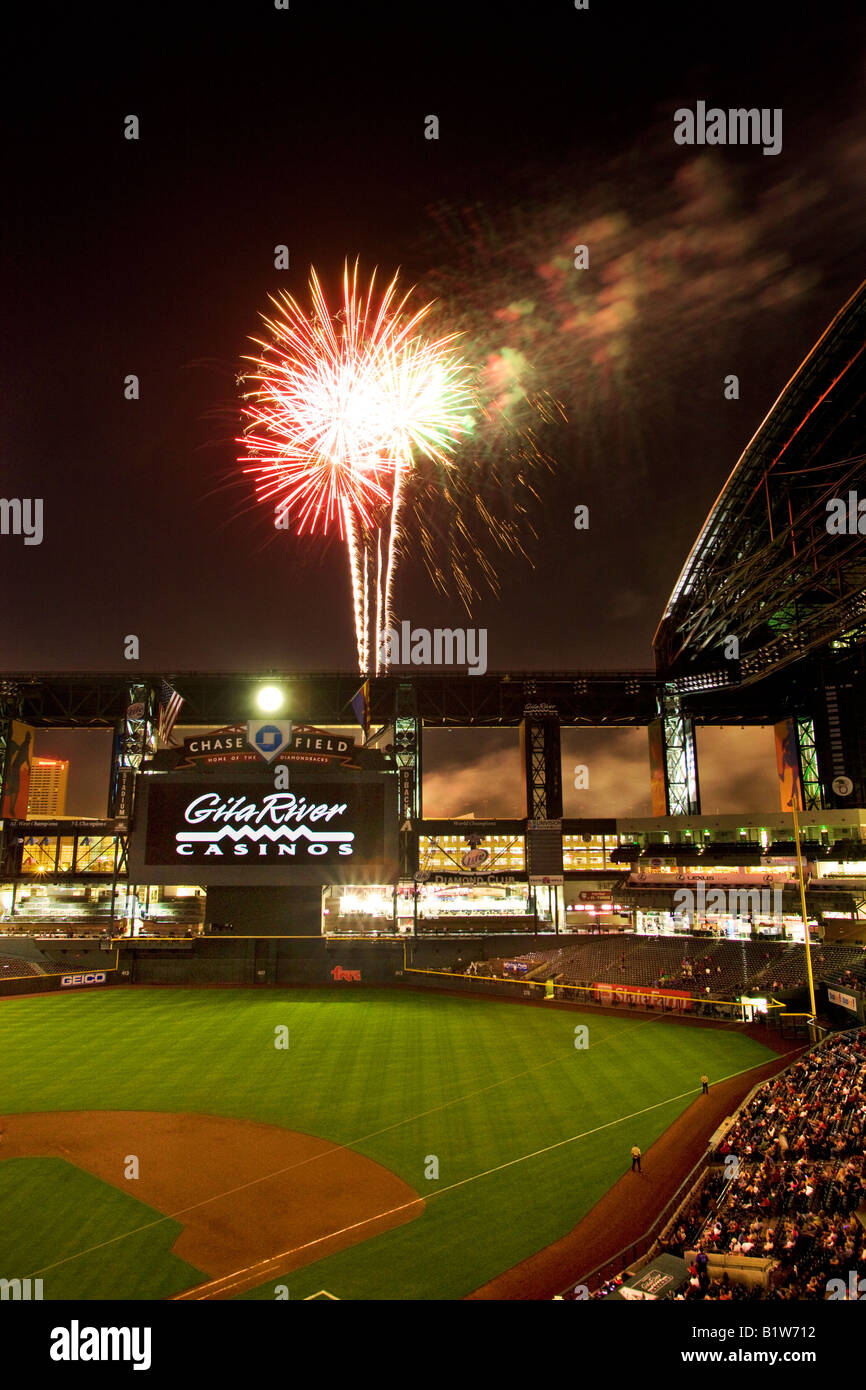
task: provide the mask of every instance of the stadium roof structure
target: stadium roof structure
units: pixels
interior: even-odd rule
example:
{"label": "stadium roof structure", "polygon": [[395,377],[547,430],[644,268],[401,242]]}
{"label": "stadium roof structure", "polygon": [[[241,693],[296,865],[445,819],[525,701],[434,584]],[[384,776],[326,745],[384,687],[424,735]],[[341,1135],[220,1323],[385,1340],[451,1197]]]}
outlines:
{"label": "stadium roof structure", "polygon": [[[844,649],[862,642],[866,632],[866,543],[862,534],[829,534],[827,502],[859,490],[866,496],[866,280],[841,309],[781,393],[742,454],[704,523],[671,595],[654,638],[658,673],[675,680],[679,689],[754,683],[819,648]],[[740,660],[726,660],[725,641],[737,637]]]}

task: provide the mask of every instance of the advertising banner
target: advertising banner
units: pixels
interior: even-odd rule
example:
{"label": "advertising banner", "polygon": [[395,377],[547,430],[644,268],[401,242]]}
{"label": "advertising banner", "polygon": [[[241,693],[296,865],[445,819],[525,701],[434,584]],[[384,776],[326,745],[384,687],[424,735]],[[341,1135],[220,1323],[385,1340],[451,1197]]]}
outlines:
{"label": "advertising banner", "polygon": [[840,1006],[856,1014],[858,1011],[858,1002],[854,995],[832,988],[828,988],[828,999],[830,1003]]}
{"label": "advertising banner", "polygon": [[31,763],[33,752],[34,728],[14,719],[10,724],[8,740],[2,803],[0,807],[0,819],[14,818],[26,819],[29,796]]}
{"label": "advertising banner", "polygon": [[652,815],[656,817],[667,816],[664,751],[661,719],[656,719],[648,725],[650,772]]}
{"label": "advertising banner", "polygon": [[687,991],[656,987],[634,986],[629,987],[602,982],[595,982],[592,987],[599,1003],[604,1005],[633,1003],[635,1007],[652,1007],[663,1008],[671,1006],[679,1012],[692,1010],[694,1001],[692,995]]}
{"label": "advertising banner", "polygon": [[803,810],[803,803],[800,776],[797,733],[794,719],[789,718],[776,723],[774,727],[777,764],[780,792],[780,804],[782,811],[791,811],[796,795],[796,809]]}
{"label": "advertising banner", "polygon": [[397,871],[392,778],[384,773],[335,778],[307,773],[293,776],[290,791],[275,791],[273,781],[265,778],[236,780],[223,777],[144,778],[140,789],[130,853],[131,870],[139,881],[214,884],[270,883],[391,882]]}
{"label": "advertising banner", "polygon": [[264,765],[284,764],[290,768],[376,769],[384,767],[383,754],[379,749],[359,749],[350,734],[332,733],[314,726],[273,719],[258,719],[188,736],[179,747],[159,750],[148,762],[147,770],[171,772],[196,771],[210,773],[219,770],[253,770]]}
{"label": "advertising banner", "polygon": [[470,886],[480,884],[498,886],[503,886],[526,882],[525,872],[507,870],[488,872],[457,872],[419,870],[414,879],[420,884],[428,884],[437,886],[454,885]]}
{"label": "advertising banner", "polygon": [[[722,872],[718,873],[693,873],[689,871],[652,873],[641,870],[628,875],[627,882],[630,886],[665,890],[683,886],[692,887],[703,885],[707,888],[736,886],[747,887],[752,889],[798,887],[798,879],[782,871],[775,873]],[[808,865],[804,865],[804,873],[808,879]]]}

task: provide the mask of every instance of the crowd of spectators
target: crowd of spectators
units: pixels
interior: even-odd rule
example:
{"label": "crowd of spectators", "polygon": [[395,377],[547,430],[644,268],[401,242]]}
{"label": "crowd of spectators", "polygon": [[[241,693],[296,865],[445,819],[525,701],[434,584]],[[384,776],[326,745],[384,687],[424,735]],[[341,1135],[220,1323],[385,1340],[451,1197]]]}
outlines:
{"label": "crowd of spectators", "polygon": [[[837,1036],[762,1087],[740,1113],[713,1155],[722,1163],[733,1156],[738,1162],[710,1172],[700,1192],[674,1229],[667,1232],[662,1246],[672,1254],[697,1249],[702,1256],[721,1254],[773,1260],[772,1287],[759,1295],[785,1299],[825,1298],[829,1279],[866,1276],[866,1229],[854,1213],[866,1216],[866,1030]],[[697,1277],[692,1271],[686,1297],[723,1297],[719,1282]]]}

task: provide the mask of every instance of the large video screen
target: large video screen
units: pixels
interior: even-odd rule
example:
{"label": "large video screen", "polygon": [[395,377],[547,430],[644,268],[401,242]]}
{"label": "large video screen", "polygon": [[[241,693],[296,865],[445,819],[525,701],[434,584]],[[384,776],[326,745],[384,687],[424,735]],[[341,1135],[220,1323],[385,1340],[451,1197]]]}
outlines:
{"label": "large video screen", "polygon": [[305,773],[292,777],[289,790],[275,790],[271,779],[231,779],[223,777],[145,778],[138,791],[131,851],[131,869],[141,881],[216,883],[308,883],[386,881],[396,873],[396,793],[391,776],[365,773],[353,778],[327,778]]}

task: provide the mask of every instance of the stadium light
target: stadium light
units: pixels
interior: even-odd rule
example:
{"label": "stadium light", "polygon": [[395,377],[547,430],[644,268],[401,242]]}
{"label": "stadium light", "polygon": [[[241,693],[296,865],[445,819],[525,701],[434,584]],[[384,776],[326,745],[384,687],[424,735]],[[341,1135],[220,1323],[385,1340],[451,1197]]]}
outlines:
{"label": "stadium light", "polygon": [[284,693],[277,687],[269,685],[261,687],[257,693],[256,699],[259,709],[266,713],[274,713],[282,707],[284,700]]}

